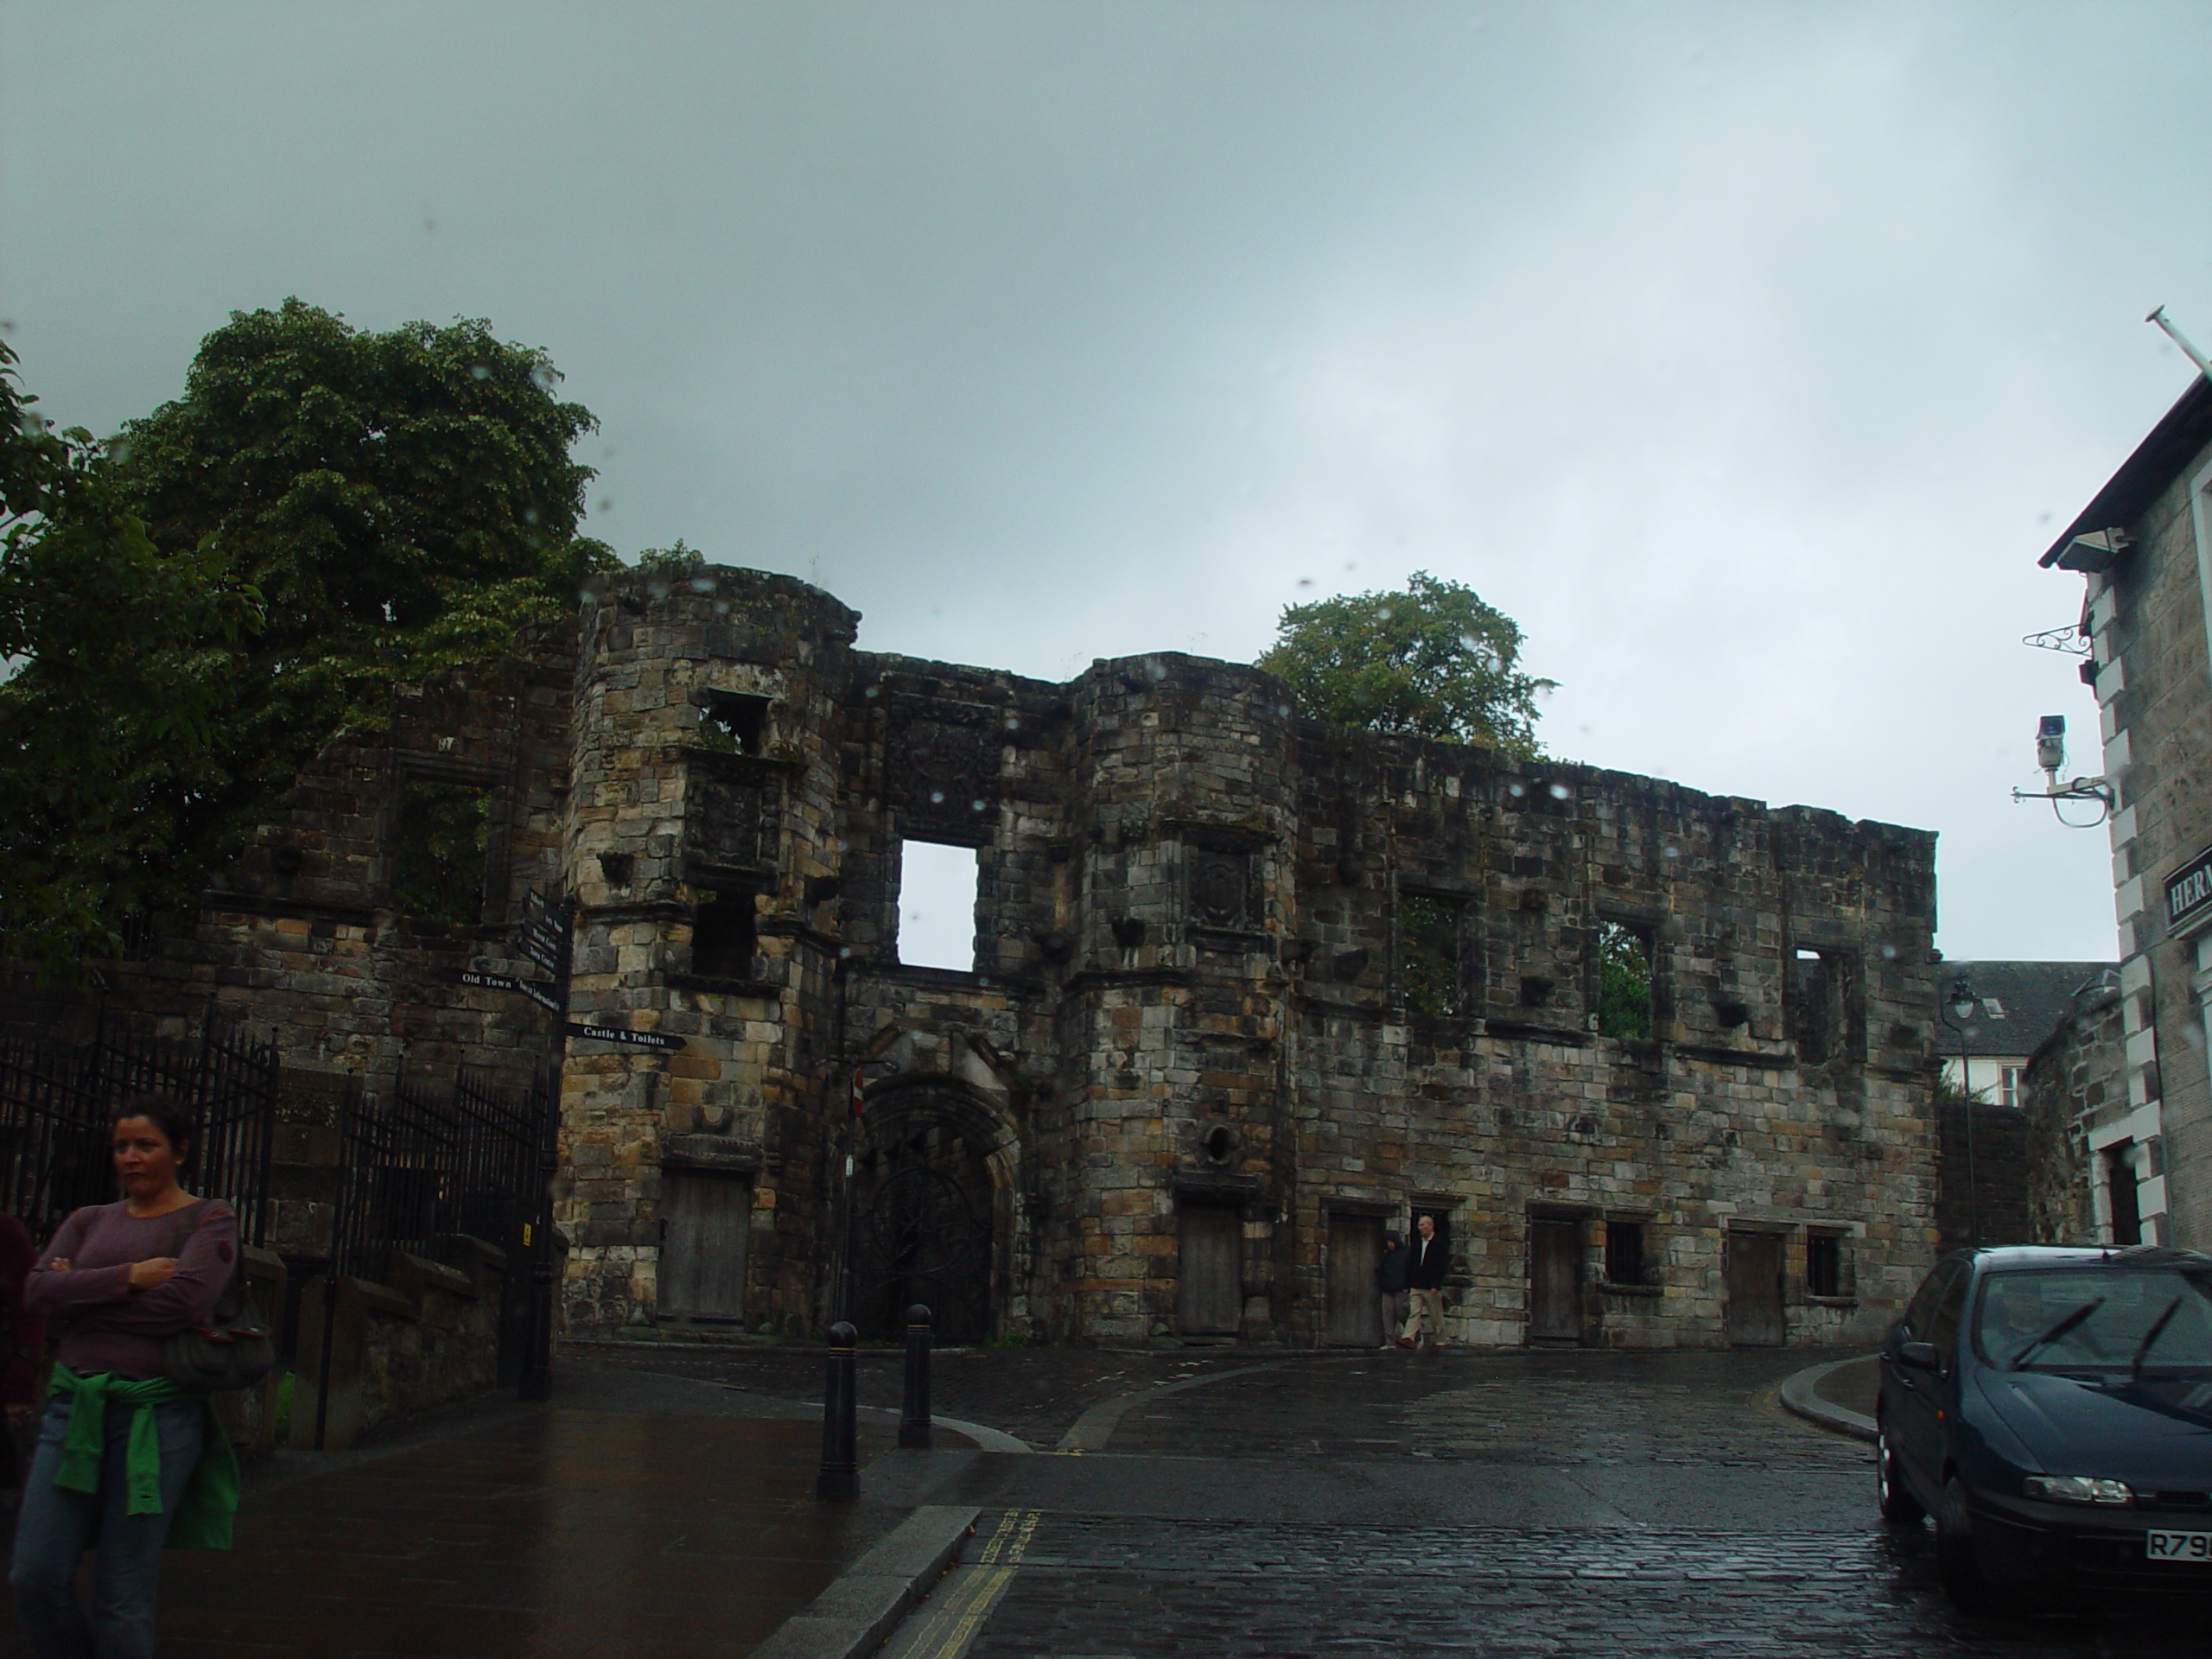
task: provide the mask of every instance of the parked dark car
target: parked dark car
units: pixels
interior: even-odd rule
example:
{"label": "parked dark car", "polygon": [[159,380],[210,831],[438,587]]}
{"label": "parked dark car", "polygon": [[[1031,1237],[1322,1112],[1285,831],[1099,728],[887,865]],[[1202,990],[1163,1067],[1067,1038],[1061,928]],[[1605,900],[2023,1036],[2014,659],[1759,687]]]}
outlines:
{"label": "parked dark car", "polygon": [[1890,1332],[1879,1359],[1878,1496],[1883,1517],[1903,1525],[1934,1516],[1938,1577],[1960,1605],[1984,1609],[2027,1591],[2133,1590],[2212,1595],[2212,1256],[2174,1249],[2012,1247],[1961,1252],[1939,1262]]}

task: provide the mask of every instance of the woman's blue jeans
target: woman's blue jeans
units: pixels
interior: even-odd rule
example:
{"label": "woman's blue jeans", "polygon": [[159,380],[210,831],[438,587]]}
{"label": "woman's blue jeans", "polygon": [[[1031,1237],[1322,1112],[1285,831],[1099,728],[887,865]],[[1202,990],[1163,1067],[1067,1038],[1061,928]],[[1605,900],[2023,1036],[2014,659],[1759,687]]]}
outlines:
{"label": "woman's blue jeans", "polygon": [[[89,1495],[54,1485],[70,1408],[68,1398],[56,1398],[46,1410],[18,1510],[11,1580],[22,1625],[38,1659],[149,1659],[154,1649],[155,1601],[163,1542],[200,1452],[206,1407],[199,1399],[179,1400],[155,1407],[161,1452],[162,1514],[128,1516],[125,1457],[132,1409],[111,1402],[105,1412],[105,1444],[99,1491]],[[92,1607],[89,1620],[76,1592],[76,1579],[81,1555],[87,1548],[95,1549]]]}

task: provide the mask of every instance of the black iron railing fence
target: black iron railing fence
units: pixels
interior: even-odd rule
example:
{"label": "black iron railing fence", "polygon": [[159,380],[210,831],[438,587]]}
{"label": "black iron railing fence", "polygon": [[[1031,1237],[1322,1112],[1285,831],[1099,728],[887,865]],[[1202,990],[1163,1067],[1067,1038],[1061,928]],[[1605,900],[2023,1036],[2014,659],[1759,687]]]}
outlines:
{"label": "black iron railing fence", "polygon": [[467,1233],[517,1253],[536,1178],[537,1103],[535,1090],[496,1086],[463,1072],[448,1082],[410,1074],[402,1069],[384,1094],[356,1094],[347,1101],[341,1116],[341,1164],[332,1242],[334,1266],[339,1274],[379,1277],[390,1252],[396,1249],[429,1253],[440,1239]]}
{"label": "black iron railing fence", "polygon": [[110,1122],[115,1110],[137,1093],[158,1090],[183,1103],[200,1122],[200,1142],[186,1181],[194,1192],[226,1200],[238,1211],[241,1238],[257,1246],[263,1240],[268,1217],[268,1175],[279,1071],[276,1052],[242,1027],[220,1023],[211,1007],[196,1040],[162,1039],[101,1020],[91,1041],[78,1045],[22,1035],[0,1035],[0,1210],[13,1215],[41,1243],[78,1206],[111,1201],[118,1195],[108,1150]]}

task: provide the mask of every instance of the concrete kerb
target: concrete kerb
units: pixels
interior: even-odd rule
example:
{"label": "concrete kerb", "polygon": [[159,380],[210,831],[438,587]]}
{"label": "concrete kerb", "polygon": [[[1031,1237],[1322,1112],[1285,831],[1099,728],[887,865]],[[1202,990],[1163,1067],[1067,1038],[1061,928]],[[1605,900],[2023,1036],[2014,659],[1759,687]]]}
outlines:
{"label": "concrete kerb", "polygon": [[1788,1411],[1818,1426],[1871,1443],[1877,1439],[1878,1428],[1873,1418],[1819,1396],[1817,1387],[1830,1374],[1847,1366],[1864,1363],[1866,1356],[1856,1356],[1798,1371],[1783,1381],[1777,1394],[1781,1403]]}
{"label": "concrete kerb", "polygon": [[975,1507],[936,1505],[919,1508],[849,1567],[822,1593],[753,1651],[753,1659],[855,1659],[874,1651],[949,1567],[981,1512]]}

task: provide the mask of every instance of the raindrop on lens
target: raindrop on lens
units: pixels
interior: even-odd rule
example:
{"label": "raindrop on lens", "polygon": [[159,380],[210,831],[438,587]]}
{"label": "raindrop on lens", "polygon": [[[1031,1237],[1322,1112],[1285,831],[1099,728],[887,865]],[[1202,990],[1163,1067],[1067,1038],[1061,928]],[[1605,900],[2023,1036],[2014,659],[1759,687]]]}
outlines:
{"label": "raindrop on lens", "polygon": [[472,365],[469,370],[470,376],[473,379],[482,380],[489,378],[491,372],[488,367],[483,364]]}
{"label": "raindrop on lens", "polygon": [[1572,791],[1567,786],[1556,783],[1549,786],[1549,792],[1553,798],[1563,801],[1570,798]]}
{"label": "raindrop on lens", "polygon": [[714,579],[702,576],[693,578],[690,582],[691,590],[696,594],[705,594],[715,593],[716,584]]}
{"label": "raindrop on lens", "polygon": [[944,796],[942,791],[931,791],[930,799],[933,804],[941,804],[944,799]]}
{"label": "raindrop on lens", "polygon": [[1510,796],[1516,798],[1519,798],[1524,796],[1526,792],[1524,786],[1518,783],[1514,783],[1508,785],[1508,791]]}
{"label": "raindrop on lens", "polygon": [[977,798],[971,801],[971,810],[980,813],[985,810],[987,804],[983,799]]}

